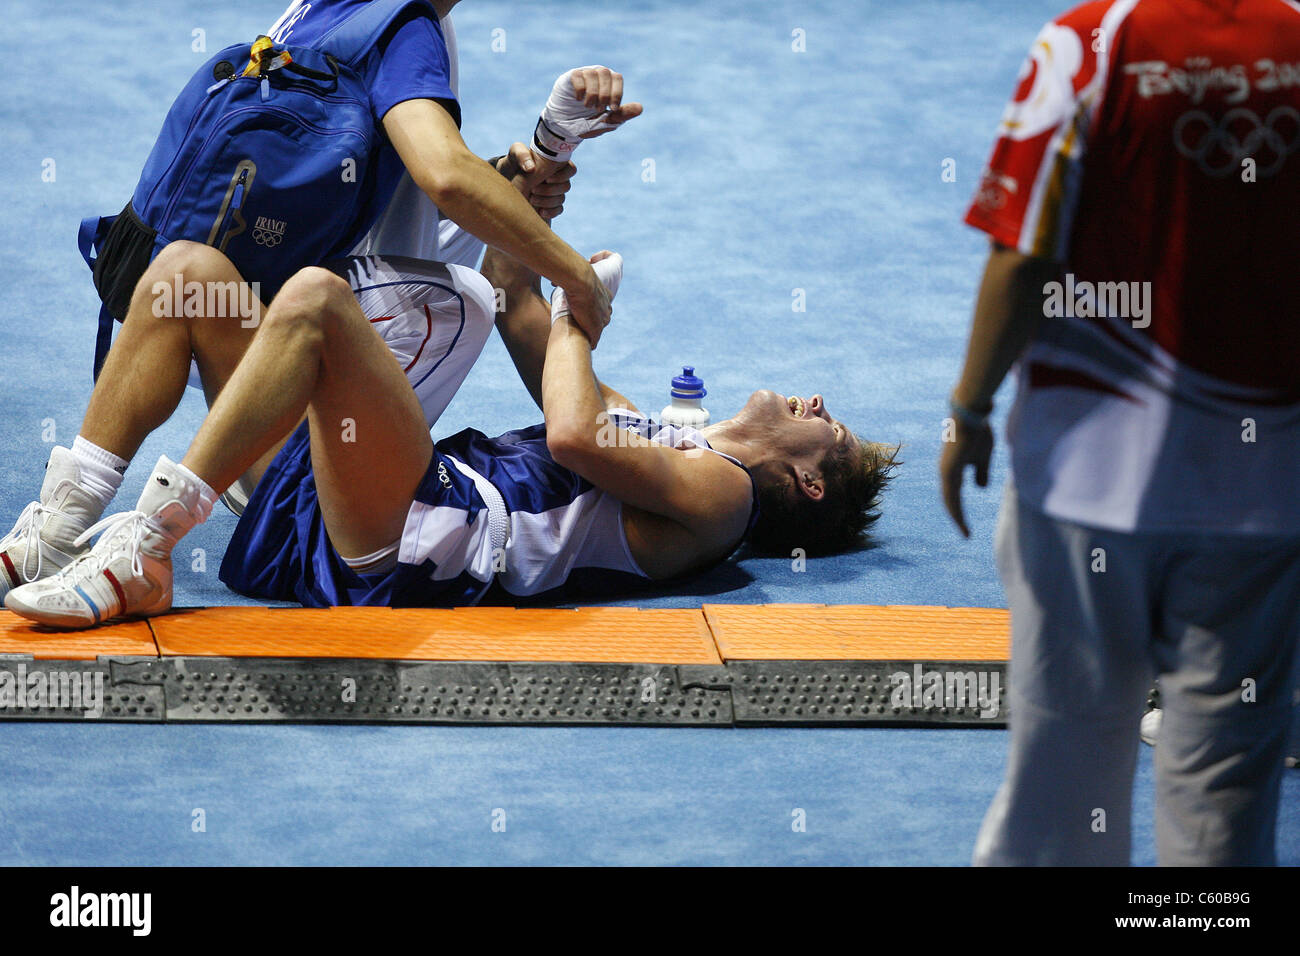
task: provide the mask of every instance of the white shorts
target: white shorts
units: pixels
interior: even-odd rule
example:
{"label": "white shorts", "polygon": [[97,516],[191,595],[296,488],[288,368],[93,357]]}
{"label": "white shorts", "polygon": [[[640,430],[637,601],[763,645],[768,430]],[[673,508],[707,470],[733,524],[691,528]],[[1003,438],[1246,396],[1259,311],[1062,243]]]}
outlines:
{"label": "white shorts", "polygon": [[494,325],[494,291],[482,274],[466,266],[392,256],[368,256],[345,259],[332,267],[348,280],[362,310],[403,368],[423,408],[427,425],[432,426],[449,404],[481,352]]}
{"label": "white shorts", "polygon": [[[495,321],[495,293],[486,279],[473,266],[396,256],[368,255],[337,260],[329,266],[348,280],[364,313],[404,367],[423,406],[430,426],[445,408],[482,350]],[[474,243],[480,255],[482,243],[457,228],[446,232],[445,239],[453,244],[448,251],[476,259]],[[192,361],[187,385],[201,391],[203,387],[196,362]]]}

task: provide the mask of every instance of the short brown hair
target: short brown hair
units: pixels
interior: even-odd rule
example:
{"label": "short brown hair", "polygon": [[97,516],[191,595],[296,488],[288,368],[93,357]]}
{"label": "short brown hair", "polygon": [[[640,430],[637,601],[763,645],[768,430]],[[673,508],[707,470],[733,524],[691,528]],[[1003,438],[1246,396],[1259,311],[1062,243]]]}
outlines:
{"label": "short brown hair", "polygon": [[802,493],[789,476],[761,486],[758,493],[759,517],[751,534],[750,545],[758,552],[788,555],[798,548],[810,556],[834,554],[861,544],[866,531],[880,516],[878,509],[882,493],[900,462],[897,457],[900,447],[860,441],[852,451],[833,450],[824,457],[820,465],[825,484],[825,494],[815,501]]}

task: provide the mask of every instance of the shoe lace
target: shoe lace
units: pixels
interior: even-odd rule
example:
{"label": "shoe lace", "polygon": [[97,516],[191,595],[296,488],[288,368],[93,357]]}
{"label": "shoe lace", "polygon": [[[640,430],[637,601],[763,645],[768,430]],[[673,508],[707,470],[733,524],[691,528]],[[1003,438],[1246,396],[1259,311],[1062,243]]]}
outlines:
{"label": "shoe lace", "polygon": [[[43,551],[40,530],[46,516],[58,513],[44,506],[38,501],[33,501],[23,510],[10,534],[6,536],[5,541],[21,541],[25,551],[20,572],[28,580],[39,580],[43,567]],[[29,564],[34,551],[36,556],[36,567],[35,574],[28,574]]]}
{"label": "shoe lace", "polygon": [[95,559],[101,546],[110,541],[114,550],[123,549],[130,557],[132,575],[139,576],[143,574],[141,551],[144,538],[150,530],[146,515],[139,511],[130,511],[109,516],[90,526],[75,539],[74,546],[81,547],[101,531],[105,534],[92,550],[78,557],[61,572],[72,582],[88,579],[99,573],[101,569]]}

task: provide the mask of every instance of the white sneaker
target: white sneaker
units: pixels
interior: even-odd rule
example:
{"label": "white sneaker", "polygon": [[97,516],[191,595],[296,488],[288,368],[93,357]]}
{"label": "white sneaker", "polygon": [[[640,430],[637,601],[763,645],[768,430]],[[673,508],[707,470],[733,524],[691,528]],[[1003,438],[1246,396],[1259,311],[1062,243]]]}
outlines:
{"label": "white sneaker", "polygon": [[17,586],[51,577],[88,549],[75,543],[80,534],[101,517],[103,506],[100,501],[82,488],[76,460],[70,450],[56,446],[51,453],[39,500],[30,503],[23,511],[14,527],[0,542],[0,598]]}
{"label": "white sneaker", "polygon": [[87,535],[105,532],[93,548],[53,576],[17,587],[6,596],[5,605],[11,610],[37,623],[60,628],[86,628],[118,616],[149,616],[170,610],[172,598],[172,568],[169,547],[157,548],[161,536],[143,512],[133,511],[110,516],[88,529]]}
{"label": "white sneaker", "polygon": [[1142,741],[1148,745],[1155,746],[1157,742],[1160,727],[1162,720],[1162,709],[1154,708],[1149,710],[1142,716],[1140,726],[1140,736]]}
{"label": "white sneaker", "polygon": [[76,540],[79,547],[100,531],[104,532],[93,548],[51,577],[17,587],[4,598],[7,608],[38,623],[61,628],[86,628],[120,616],[154,616],[171,608],[173,591],[172,549],[183,534],[206,517],[212,505],[202,502],[198,487],[164,457],[155,469],[134,511],[113,515],[86,529]]}

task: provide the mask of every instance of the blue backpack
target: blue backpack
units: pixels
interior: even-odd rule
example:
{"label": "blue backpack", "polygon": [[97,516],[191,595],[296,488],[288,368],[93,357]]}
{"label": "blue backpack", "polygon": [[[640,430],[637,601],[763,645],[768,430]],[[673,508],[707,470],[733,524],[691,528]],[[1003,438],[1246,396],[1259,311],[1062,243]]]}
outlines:
{"label": "blue backpack", "polygon": [[134,288],[153,257],[171,241],[188,240],[210,244],[229,257],[246,281],[259,283],[262,300],[267,302],[295,271],[347,253],[362,239],[390,198],[398,177],[384,184],[367,175],[383,137],[371,114],[367,87],[354,67],[400,14],[413,7],[437,17],[428,0],[373,0],[310,44],[277,50],[268,37],[224,48],[199,69],[173,103],[129,204],[117,217],[89,217],[81,223],[78,242],[102,300],[94,366],[96,378],[111,343],[113,321],[124,319]]}

